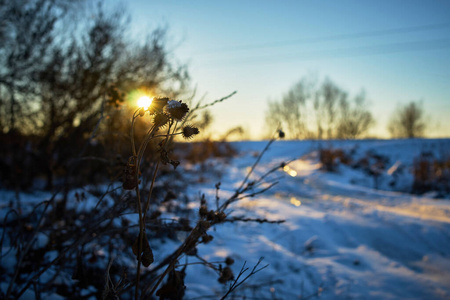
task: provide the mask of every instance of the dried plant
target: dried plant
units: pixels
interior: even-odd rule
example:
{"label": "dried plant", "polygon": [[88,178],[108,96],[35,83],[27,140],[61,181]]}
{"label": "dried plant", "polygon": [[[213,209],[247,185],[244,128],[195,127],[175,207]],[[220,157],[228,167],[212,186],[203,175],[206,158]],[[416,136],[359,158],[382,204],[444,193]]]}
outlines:
{"label": "dried plant", "polygon": [[[231,204],[248,197],[253,197],[266,191],[278,182],[270,182],[265,186],[267,176],[285,165],[279,165],[255,180],[249,180],[264,153],[277,138],[272,138],[256,160],[248,173],[232,196],[222,202],[219,196],[220,182],[216,186],[216,209],[210,209],[204,195],[200,199],[199,219],[181,245],[150,271],[152,279],[145,286],[141,294],[141,266],[148,267],[156,261],[146,233],[146,221],[158,171],[161,164],[171,165],[175,168],[181,163],[177,160],[172,159],[169,150],[169,144],[174,136],[179,135],[189,139],[200,132],[196,127],[189,125],[183,125],[180,129],[177,123],[182,123],[189,111],[188,104],[167,98],[155,98],[149,108],[141,108],[135,111],[132,117],[130,134],[131,140],[132,155],[128,160],[124,174],[123,189],[135,191],[137,210],[139,217],[139,232],[132,247],[133,252],[137,260],[137,269],[136,278],[133,284],[135,291],[135,299],[144,299],[156,295],[163,299],[181,299],[184,293],[184,280],[186,265],[181,270],[177,270],[178,262],[183,255],[195,255],[197,245],[210,242],[213,238],[208,232],[211,227],[220,223],[243,221],[243,222],[278,223],[283,221],[274,221],[241,217],[235,217],[229,218],[227,214]],[[151,182],[148,188],[147,198],[144,202],[141,196],[145,187],[140,183],[141,167],[145,150],[150,141],[158,138],[158,159],[151,175]],[[152,121],[149,129],[138,145],[134,132],[134,128],[138,119],[144,117],[150,117]],[[214,267],[212,263],[205,262],[206,265],[216,270],[219,275],[219,282],[224,283],[235,279],[229,267],[222,268]],[[242,283],[237,281],[243,272],[241,272],[230,288],[224,298]],[[278,131],[277,137],[284,137],[284,132]],[[244,280],[258,271],[254,269]],[[162,268],[162,273],[155,275]],[[162,284],[166,277],[166,283]]]}
{"label": "dried plant", "polygon": [[[233,260],[229,257],[221,261],[209,261],[200,256],[197,251],[198,245],[213,242],[212,228],[223,223],[249,222],[278,224],[284,221],[233,214],[233,205],[243,199],[258,196],[278,183],[268,176],[286,164],[279,164],[261,176],[254,173],[262,157],[276,139],[285,137],[280,130],[261,152],[236,190],[229,197],[221,197],[221,184],[217,182],[215,196],[208,200],[206,195],[200,195],[198,212],[195,221],[187,218],[183,211],[174,210],[178,217],[171,219],[160,218],[159,205],[166,205],[178,196],[178,190],[171,191],[165,184],[166,177],[182,175],[169,169],[178,167],[181,159],[171,150],[186,146],[186,143],[171,144],[173,137],[178,136],[190,140],[200,132],[197,128],[185,120],[192,111],[187,103],[166,98],[155,98],[150,107],[137,109],[131,116],[130,140],[131,154],[124,165],[122,185],[118,186],[116,180],[107,185],[84,187],[76,192],[63,187],[45,201],[39,203],[30,211],[11,210],[3,217],[3,229],[0,239],[0,247],[7,250],[0,257],[0,279],[7,280],[6,292],[0,291],[0,298],[17,299],[34,292],[36,300],[55,292],[64,297],[75,299],[93,296],[99,299],[145,299],[157,297],[164,299],[182,299],[185,291],[184,282],[188,267],[193,264],[201,264],[217,273],[217,281],[224,286],[223,295],[215,295],[216,299],[231,297],[239,286],[243,287],[248,278],[261,269],[256,266],[249,274],[244,266],[236,277],[232,269]],[[172,252],[164,253],[154,257],[152,247],[156,246],[156,238],[175,236],[179,232],[184,232],[186,237]],[[98,202],[84,210],[77,206],[94,199]],[[3,262],[14,256],[16,260],[7,270]],[[146,120],[150,120],[145,131],[136,130],[138,122],[140,127]],[[138,223],[132,222],[125,216],[137,213]],[[54,283],[62,276],[69,275],[69,281],[62,283]],[[68,206],[60,204],[64,197],[68,199]],[[170,199],[157,204],[156,198]],[[197,261],[189,262],[187,257],[194,257]],[[38,244],[37,240],[44,237],[45,241]],[[95,249],[101,250],[104,254],[98,254]],[[135,261],[137,265],[130,264],[130,259]],[[150,152],[152,164],[148,164]],[[185,257],[186,263],[180,263]]]}

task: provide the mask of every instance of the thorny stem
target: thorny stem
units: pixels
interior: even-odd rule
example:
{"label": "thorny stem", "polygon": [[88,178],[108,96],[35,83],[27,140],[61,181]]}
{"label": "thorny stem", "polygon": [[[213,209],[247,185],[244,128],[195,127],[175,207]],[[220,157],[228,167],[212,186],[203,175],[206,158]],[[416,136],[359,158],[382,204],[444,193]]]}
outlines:
{"label": "thorny stem", "polygon": [[130,133],[131,142],[132,150],[133,155],[136,156],[136,152],[134,138],[134,124],[137,117],[136,113],[138,113],[140,109],[137,109],[133,114],[131,126]]}
{"label": "thorny stem", "polygon": [[139,300],[139,290],[140,272],[142,259],[141,254],[143,247],[144,223],[143,225],[143,221],[142,210],[141,204],[139,187],[138,180],[138,165],[136,162],[135,178],[136,184],[137,182],[135,189],[137,200],[138,211],[139,217],[139,237],[137,256],[138,262],[136,280],[135,296],[135,300]]}
{"label": "thorny stem", "polygon": [[275,141],[275,138],[272,138],[267,144],[263,150],[259,155],[256,160],[252,166],[250,170],[247,174],[245,178],[242,182],[238,190],[241,190],[246,182],[247,182],[250,176],[253,172],[256,167],[264,154],[268,149],[271,144]]}
{"label": "thorny stem", "polygon": [[[248,190],[254,186],[254,185],[247,184],[247,186],[245,186],[250,176],[253,172],[256,167],[259,163],[261,159],[264,154],[268,149],[270,145],[274,142],[276,138],[272,138],[261,152],[257,158],[249,171],[239,187],[232,196],[221,205],[218,210],[220,211],[224,211],[230,204],[240,199],[239,195],[241,195]],[[259,183],[265,176],[264,174],[259,180],[254,183]],[[273,170],[269,171],[272,172]]]}
{"label": "thorny stem", "polygon": [[[143,215],[143,221],[145,222],[146,217],[149,207],[152,194],[154,186],[154,184],[156,180],[157,173],[160,165],[160,160],[158,160],[153,176],[148,196]],[[171,126],[174,124],[170,122],[168,130],[166,135],[160,135],[166,137],[164,141],[163,142],[162,147],[165,151],[167,147],[167,142],[170,136],[172,136],[175,134],[170,134]],[[164,278],[167,273],[165,273],[167,272],[163,273],[155,288],[159,285],[159,284]],[[174,127],[173,132],[177,129],[176,128],[177,122]],[[173,263],[176,262],[175,260]],[[153,290],[152,293],[150,294],[153,294]],[[142,236],[141,239],[143,238]]]}
{"label": "thorny stem", "polygon": [[[156,126],[152,126],[148,131],[141,145],[138,150],[137,157],[137,164],[140,166],[141,160],[145,151],[146,148],[149,142],[154,137],[153,135],[156,128]],[[138,167],[139,170],[141,168],[139,167]]]}
{"label": "thorny stem", "polygon": [[[140,273],[142,261],[142,257],[143,241],[145,232],[144,223],[144,218],[142,210],[142,205],[140,197],[140,192],[138,179],[140,167],[140,161],[147,145],[152,136],[152,134],[156,127],[154,125],[148,132],[145,139],[142,143],[138,151],[138,155],[136,155],[135,148],[134,139],[134,135],[131,136],[133,150],[136,157],[135,172],[135,179],[136,185],[135,189],[137,200],[137,205],[139,217],[139,232],[138,241],[137,258],[138,262],[136,278],[135,293],[135,300],[139,300],[139,291]],[[134,130],[134,123],[135,117],[133,114],[132,129],[132,134]]]}
{"label": "thorny stem", "polygon": [[[144,211],[142,211],[142,205],[140,197],[140,191],[138,182],[138,178],[140,166],[140,162],[142,158],[144,152],[150,140],[156,137],[153,134],[157,127],[153,126],[148,132],[143,142],[142,142],[137,155],[136,161],[135,180],[137,183],[135,188],[137,199],[139,219],[139,230],[138,255],[137,253],[138,265],[136,279],[135,300],[139,300],[139,292],[140,272],[142,261],[142,255],[143,243],[145,231],[145,220],[150,203],[150,201],[160,162],[159,159],[154,172],[150,189],[148,197],[146,202]],[[172,135],[170,133],[173,123],[174,122],[169,123],[168,131],[166,135],[160,135],[161,137],[165,136],[165,140],[163,141],[162,148],[166,149],[169,136],[174,135],[176,128],[176,124],[175,124]],[[165,277],[166,273],[161,277],[161,281]],[[132,137],[133,145],[134,150],[134,137]],[[134,121],[132,125],[134,126]]]}
{"label": "thorny stem", "polygon": [[169,264],[163,273],[162,273],[157,282],[150,292],[150,295],[154,295],[153,294],[161,283],[162,281],[169,272],[173,269],[177,262],[179,257],[184,253],[188,245],[193,241],[197,241],[198,237],[202,234],[200,234],[200,228],[198,223],[197,226],[192,230],[190,234],[185,240],[181,246],[173,253],[172,258]]}
{"label": "thorny stem", "polygon": [[[160,161],[159,159],[156,165],[148,195],[147,200],[144,211],[144,222],[149,208],[151,197],[153,190],[154,184],[156,180],[157,173],[160,165]],[[157,137],[161,137],[165,136],[166,138],[163,142],[164,151],[166,148],[167,142],[169,135],[170,137],[170,132],[172,124],[170,122],[167,134],[165,135],[154,136],[155,138]],[[176,123],[175,125],[174,132],[176,128]]]}
{"label": "thorny stem", "polygon": [[160,161],[158,159],[157,165],[156,163],[155,169],[152,180],[148,195],[146,204],[144,210],[144,214],[143,219],[144,217],[144,223],[146,218],[146,217],[148,209],[149,209],[152,192],[153,192],[154,184],[156,180],[157,173],[160,165]]}

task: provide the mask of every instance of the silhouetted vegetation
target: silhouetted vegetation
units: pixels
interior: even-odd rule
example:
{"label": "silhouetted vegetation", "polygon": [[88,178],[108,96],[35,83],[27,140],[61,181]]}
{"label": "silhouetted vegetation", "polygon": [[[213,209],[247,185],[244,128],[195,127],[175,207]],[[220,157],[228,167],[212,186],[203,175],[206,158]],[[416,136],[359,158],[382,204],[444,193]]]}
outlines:
{"label": "silhouetted vegetation", "polygon": [[296,84],[284,95],[280,101],[270,101],[268,109],[266,113],[266,121],[270,128],[279,124],[285,129],[289,138],[294,139],[353,139],[363,137],[374,123],[372,115],[368,109],[365,94],[362,92],[352,99],[347,95],[349,94],[328,79],[317,85],[314,81],[303,79]]}
{"label": "silhouetted vegetation", "polygon": [[24,1],[6,1],[1,5],[0,14],[2,29],[0,37],[0,131],[2,182],[6,187],[29,187],[35,178],[45,177],[45,188],[55,189],[55,175],[66,184],[73,179],[70,175],[75,172],[86,173],[86,177],[78,177],[73,184],[84,184],[79,179],[95,180],[89,174],[105,178],[114,175],[110,167],[118,162],[117,156],[123,153],[122,144],[116,141],[128,135],[128,125],[125,116],[134,105],[119,105],[128,95],[128,100],[144,86],[147,93],[168,95],[174,97],[184,92],[188,81],[186,67],[174,65],[165,46],[166,29],[156,28],[143,40],[132,40],[125,15],[122,9],[108,11],[100,5],[91,10],[86,7],[92,4],[81,1],[28,0]]}
{"label": "silhouetted vegetation", "polygon": [[[227,138],[245,135],[245,130],[238,126],[223,134],[218,142],[211,140],[213,115],[206,109],[233,96],[236,92],[207,104],[189,98],[189,75],[185,66],[173,62],[167,46],[165,28],[155,28],[143,41],[131,38],[126,14],[121,7],[113,10],[81,0],[32,0],[0,1],[0,187],[6,194],[12,190],[16,193],[2,204],[2,218],[0,279],[2,284],[0,298],[11,299],[57,295],[66,299],[180,299],[184,298],[186,270],[195,264],[207,268],[221,287],[211,298],[239,297],[234,291],[252,276],[267,267],[260,258],[253,268],[243,267],[233,274],[234,259],[228,256],[215,261],[202,257],[198,249],[214,240],[215,229],[227,223],[280,224],[282,220],[233,214],[242,199],[254,198],[275,186],[282,177],[271,177],[274,173],[288,166],[285,162],[277,162],[264,171],[256,169],[271,143],[286,136],[281,129],[273,134],[263,150],[252,154],[255,160],[238,183],[221,190],[220,173],[213,168],[218,159],[226,160],[238,154]],[[278,101],[270,102],[266,118],[271,129],[284,127],[290,139],[354,139],[363,137],[374,123],[364,92],[352,97],[329,79],[319,84],[303,79]],[[388,168],[384,157],[370,153],[356,161],[352,152],[330,147],[319,149],[319,159],[326,171],[339,172],[339,164],[361,169],[374,177],[374,187],[378,189],[378,177]],[[414,193],[438,190],[449,193],[449,160],[438,160],[424,155],[414,163]],[[398,110],[392,123],[399,137],[417,137],[424,131],[423,109],[415,102]],[[214,180],[212,194],[194,194],[188,188],[194,184]],[[144,94],[155,96],[148,108],[135,108],[135,99]],[[22,203],[24,191],[35,192],[28,203]],[[178,142],[175,137],[187,139],[201,138],[193,143]],[[282,279],[257,283],[257,288],[277,281],[283,283]],[[304,248],[311,253],[314,248],[310,242]],[[320,296],[321,288],[308,298]]]}
{"label": "silhouetted vegetation", "polygon": [[414,178],[412,189],[412,193],[421,194],[431,191],[437,192],[439,197],[450,193],[450,156],[439,158],[435,157],[432,152],[422,152],[421,155],[414,160],[413,169],[412,171]]}
{"label": "silhouetted vegetation", "polygon": [[404,105],[400,105],[392,114],[391,118],[388,125],[388,129],[392,137],[397,138],[412,138],[423,137],[426,127],[425,117],[425,113],[422,102],[411,102]]}

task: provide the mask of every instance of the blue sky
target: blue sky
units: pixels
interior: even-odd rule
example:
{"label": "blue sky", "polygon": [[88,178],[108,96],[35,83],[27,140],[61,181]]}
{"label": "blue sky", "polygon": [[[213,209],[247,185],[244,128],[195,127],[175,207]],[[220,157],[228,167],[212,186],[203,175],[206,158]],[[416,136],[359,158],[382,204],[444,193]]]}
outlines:
{"label": "blue sky", "polygon": [[215,118],[215,132],[224,132],[230,127],[241,125],[257,139],[264,131],[264,118],[268,100],[280,99],[289,88],[303,77],[313,75],[320,79],[329,78],[353,95],[364,89],[377,123],[370,133],[375,136],[387,137],[386,123],[392,110],[399,104],[421,99],[428,114],[429,124],[428,136],[433,137],[450,136],[450,29],[450,1],[259,1],[154,1],[134,0],[127,3],[134,30],[138,34],[146,34],[159,25],[167,25],[169,29],[169,43],[177,60],[188,64],[190,73],[199,96],[206,95],[207,102],[217,99],[237,90],[237,95],[211,109]]}

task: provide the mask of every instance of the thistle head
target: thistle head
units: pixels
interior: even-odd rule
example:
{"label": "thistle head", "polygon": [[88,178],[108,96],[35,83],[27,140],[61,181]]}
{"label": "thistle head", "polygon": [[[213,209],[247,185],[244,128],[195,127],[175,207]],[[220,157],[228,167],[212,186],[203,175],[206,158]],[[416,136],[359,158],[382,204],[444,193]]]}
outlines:
{"label": "thistle head", "polygon": [[157,128],[165,126],[168,122],[169,121],[169,117],[166,114],[162,113],[156,113],[153,118],[153,122]]}
{"label": "thistle head", "polygon": [[178,121],[182,121],[184,117],[185,117],[189,110],[189,109],[186,103],[182,103],[182,101],[170,100],[164,108],[164,112],[174,119]]}
{"label": "thistle head", "polygon": [[199,129],[190,125],[186,125],[184,128],[183,126],[182,135],[185,139],[190,139],[194,137],[192,136],[199,134]]}
{"label": "thistle head", "polygon": [[159,113],[163,112],[164,108],[167,104],[169,100],[170,99],[166,97],[160,98],[155,97],[152,102],[149,108],[148,109],[151,115],[152,114]]}

